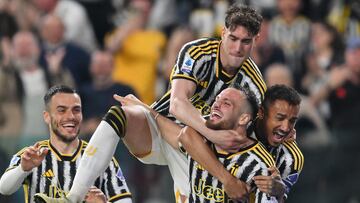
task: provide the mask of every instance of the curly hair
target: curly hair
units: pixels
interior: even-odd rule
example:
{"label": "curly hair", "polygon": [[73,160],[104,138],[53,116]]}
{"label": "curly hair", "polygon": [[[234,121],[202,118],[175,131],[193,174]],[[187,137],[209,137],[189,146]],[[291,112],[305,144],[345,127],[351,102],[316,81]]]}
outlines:
{"label": "curly hair", "polygon": [[232,31],[238,26],[242,26],[244,27],[254,36],[258,34],[260,30],[261,24],[263,17],[254,9],[250,7],[241,5],[241,6],[234,4],[227,10],[225,20],[225,27],[231,30]]}

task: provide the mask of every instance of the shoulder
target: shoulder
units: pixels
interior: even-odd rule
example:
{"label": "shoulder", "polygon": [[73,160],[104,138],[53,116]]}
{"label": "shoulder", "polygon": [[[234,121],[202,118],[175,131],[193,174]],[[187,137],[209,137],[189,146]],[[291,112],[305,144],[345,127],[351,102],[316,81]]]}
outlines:
{"label": "shoulder", "polygon": [[215,38],[201,38],[187,43],[183,46],[181,52],[183,53],[185,52],[190,55],[191,58],[196,59],[196,57],[201,51],[208,50],[212,50],[210,49],[215,48],[217,49],[220,43],[220,40]]}
{"label": "shoulder", "polygon": [[267,168],[273,166],[275,166],[275,162],[271,155],[266,149],[259,141],[253,148],[252,151],[263,163],[265,163]]}
{"label": "shoulder", "polygon": [[[294,169],[298,171],[301,171],[303,167],[304,161],[304,157],[300,149],[295,141],[290,141],[292,142],[284,142],[282,145],[282,150],[283,152],[281,156],[286,156],[292,160]],[[278,157],[280,158],[282,157]]]}

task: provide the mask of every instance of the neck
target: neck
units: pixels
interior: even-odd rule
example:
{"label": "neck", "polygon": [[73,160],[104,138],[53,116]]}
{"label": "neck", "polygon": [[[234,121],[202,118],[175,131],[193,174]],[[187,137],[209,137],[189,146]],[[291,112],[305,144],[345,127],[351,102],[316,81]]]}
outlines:
{"label": "neck", "polygon": [[52,146],[56,148],[56,150],[62,154],[73,154],[76,150],[77,149],[80,142],[80,140],[78,138],[69,143],[64,142],[58,138],[54,135],[50,136],[50,142],[52,145]]}
{"label": "neck", "polygon": [[112,85],[113,83],[111,76],[110,76],[106,78],[99,78],[97,79],[95,78],[93,83],[96,89],[104,89]]}
{"label": "neck", "polygon": [[295,20],[296,16],[297,15],[289,14],[286,14],[282,15],[282,16],[284,20],[287,24],[290,24]]}
{"label": "neck", "polygon": [[256,122],[256,126],[254,130],[255,135],[258,140],[263,144],[266,146],[268,146],[269,145],[267,140],[265,136],[265,133],[264,128],[261,124],[261,122],[263,121],[259,120],[254,121]]}

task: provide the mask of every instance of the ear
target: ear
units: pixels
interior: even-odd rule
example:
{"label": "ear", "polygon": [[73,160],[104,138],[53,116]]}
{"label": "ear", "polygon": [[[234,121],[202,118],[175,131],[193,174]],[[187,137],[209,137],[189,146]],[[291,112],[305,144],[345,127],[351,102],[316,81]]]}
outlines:
{"label": "ear", "polygon": [[258,119],[262,119],[261,120],[264,118],[264,109],[261,105],[260,107],[257,114]]}
{"label": "ear", "polygon": [[43,118],[46,124],[47,122],[48,126],[50,123],[50,113],[47,111],[43,111]]}
{"label": "ear", "polygon": [[222,41],[223,40],[225,35],[226,30],[225,26],[222,27],[221,36]]}
{"label": "ear", "polygon": [[255,40],[253,42],[255,48],[259,39],[260,34],[258,34],[256,35],[255,36],[253,40]]}
{"label": "ear", "polygon": [[248,124],[251,120],[251,115],[247,113],[243,113],[240,117],[238,122],[239,124],[239,125],[243,126],[247,126]]}

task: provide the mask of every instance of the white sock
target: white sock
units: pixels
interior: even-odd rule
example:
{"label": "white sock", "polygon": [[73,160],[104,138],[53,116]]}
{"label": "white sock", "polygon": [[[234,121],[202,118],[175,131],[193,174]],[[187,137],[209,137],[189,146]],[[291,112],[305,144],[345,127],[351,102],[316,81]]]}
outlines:
{"label": "white sock", "polygon": [[72,202],[82,202],[89,189],[94,183],[96,179],[103,173],[108,166],[116,149],[116,147],[120,139],[111,126],[105,121],[101,121],[101,122],[92,136],[86,148],[81,160],[75,176],[73,184],[70,191],[66,197]]}

